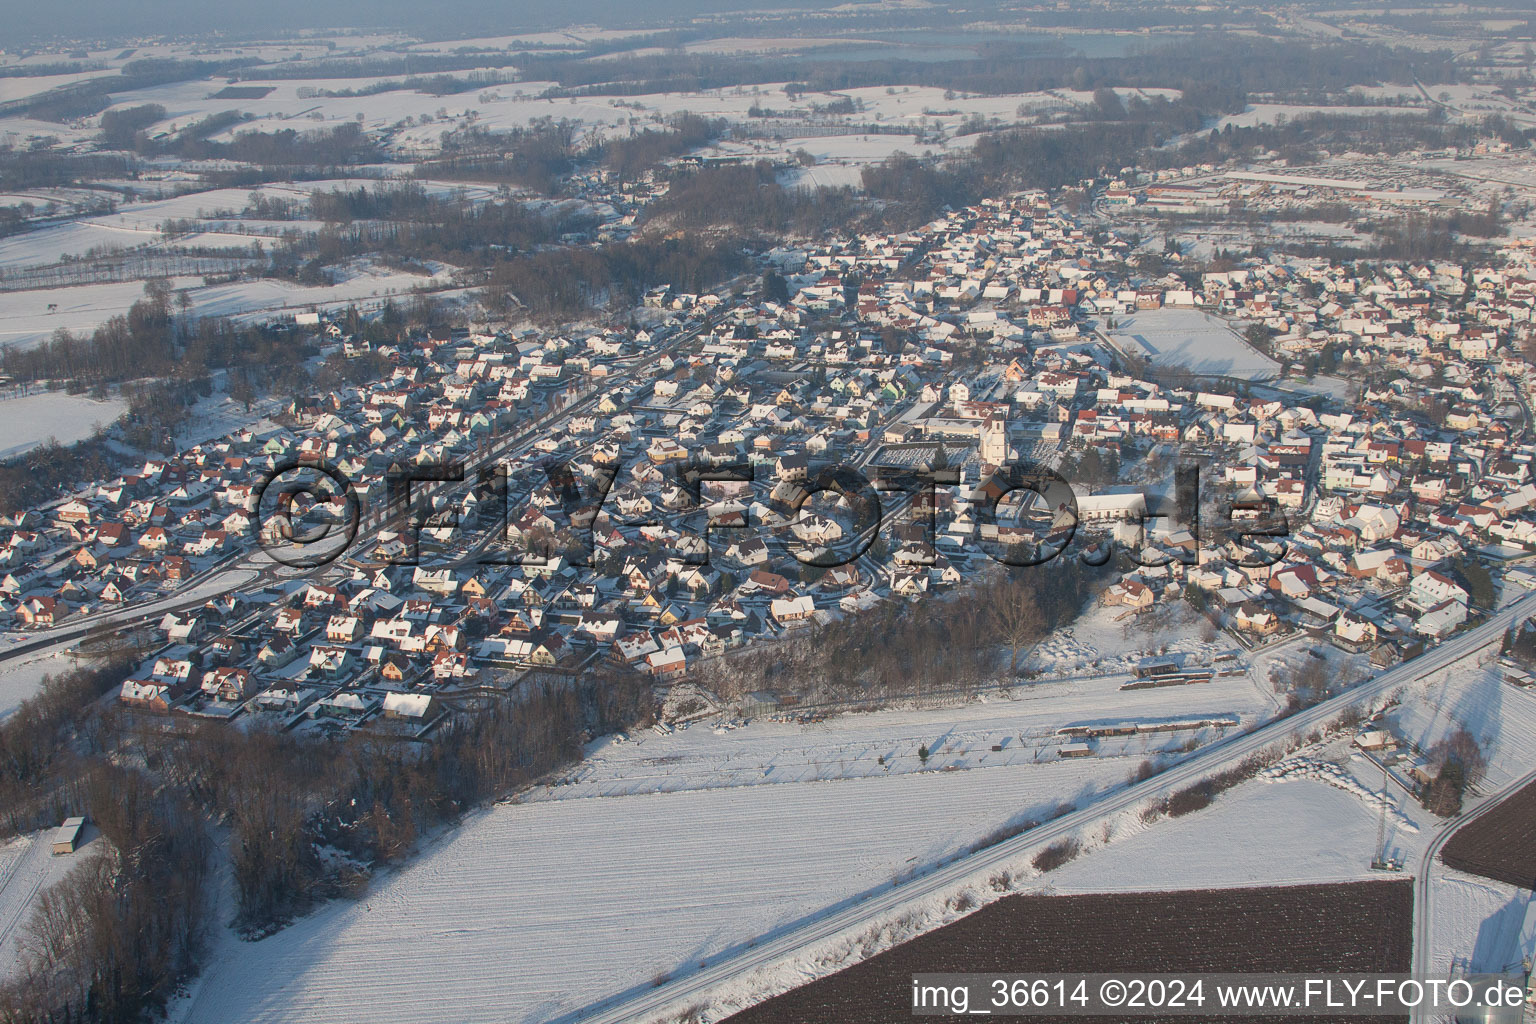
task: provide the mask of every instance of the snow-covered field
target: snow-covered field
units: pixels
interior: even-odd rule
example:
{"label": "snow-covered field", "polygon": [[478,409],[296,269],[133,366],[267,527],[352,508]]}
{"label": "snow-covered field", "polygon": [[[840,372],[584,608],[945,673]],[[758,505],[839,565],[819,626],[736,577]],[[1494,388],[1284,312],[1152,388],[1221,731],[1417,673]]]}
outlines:
{"label": "snow-covered field", "polygon": [[22,701],[34,695],[40,687],[45,676],[58,674],[70,670],[75,664],[64,655],[73,642],[68,642],[34,652],[0,663],[0,721],[10,715]]}
{"label": "snow-covered field", "polygon": [[1375,106],[1264,104],[1249,104],[1242,113],[1225,115],[1214,124],[1216,130],[1223,130],[1229,125],[1235,128],[1250,127],[1266,124],[1274,124],[1282,120],[1294,120],[1316,114],[1323,114],[1337,116],[1348,115],[1378,117],[1391,114],[1422,115],[1424,107],[1404,106]]}
{"label": "snow-covered field", "polygon": [[[57,330],[62,329],[75,333],[89,333],[113,316],[125,313],[133,302],[144,296],[143,282],[128,282],[84,285],[71,287],[7,292],[0,295],[0,345],[31,345],[47,339]],[[179,289],[200,286],[201,278],[179,277],[170,280],[171,287]]]}
{"label": "snow-covered field", "polygon": [[[948,708],[841,715],[821,722],[805,723],[757,719],[737,728],[701,723],[666,734],[646,730],[623,742],[608,737],[592,743],[586,759],[552,784],[531,794],[531,799],[558,799],[857,778],[892,777],[923,771],[956,774],[976,769],[1032,766],[1059,760],[1058,750],[1069,740],[1057,731],[1065,725],[1107,719],[1145,722],[1206,715],[1227,715],[1249,725],[1274,713],[1274,704],[1244,675],[1218,678],[1207,684],[1121,691],[1122,676],[1023,685],[1014,689],[1012,699],[995,698]],[[1079,764],[1118,763],[1122,778],[1147,757],[1180,748],[1191,736],[1207,742],[1221,733],[1214,729],[1156,733],[1099,740],[1093,757],[1073,762]],[[930,750],[926,765],[919,755],[923,746]]]}
{"label": "snow-covered field", "polygon": [[1230,376],[1251,380],[1270,379],[1278,373],[1278,365],[1241,341],[1223,321],[1197,310],[1164,308],[1139,312],[1118,322],[1114,334],[1126,348],[1140,351],[1155,363],[1167,366],[1180,366],[1197,372]]}
{"label": "snow-covered field", "polygon": [[1265,784],[1249,783],[1219,796],[1209,808],[1190,815],[1145,826],[1133,821],[1119,823],[1126,836],[1054,872],[1048,877],[1053,890],[1066,893],[1240,886],[1352,880],[1376,876],[1370,869],[1379,813],[1352,794],[1313,779]]}
{"label": "snow-covered field", "polygon": [[[415,287],[442,288],[451,283],[451,269],[442,266],[431,276],[367,266],[357,268],[332,285],[305,285],[278,279],[261,279],[203,287],[200,278],[180,277],[172,279],[172,288],[188,290],[194,316],[239,316],[277,315],[285,311],[332,308],[356,302],[408,295]],[[0,345],[33,345],[45,340],[60,328],[87,334],[110,318],[123,312],[143,294],[143,283],[129,282],[7,292],[0,303]]]}
{"label": "snow-covered field", "polygon": [[[389,183],[378,179],[348,178],[264,185],[255,189],[222,188],[126,204],[111,213],[98,214],[0,239],[0,270],[56,264],[67,257],[83,257],[88,253],[122,251],[155,247],[157,251],[179,248],[249,250],[258,242],[270,245],[273,239],[289,231],[310,232],[322,229],[324,222],[304,219],[262,220],[242,215],[257,197],[294,203],[302,210],[313,193],[389,187]],[[429,194],[443,196],[453,195],[480,202],[497,197],[496,188],[482,185],[425,181],[418,183]],[[161,232],[167,221],[198,221],[206,230],[167,241]]]}
{"label": "snow-covered field", "polygon": [[96,400],[80,395],[73,395],[63,392],[45,392],[0,400],[0,456],[0,460],[15,457],[50,439],[67,444],[88,438],[99,427],[108,426],[126,412],[128,406],[121,399]]}
{"label": "snow-covered field", "polygon": [[246,944],[224,931],[218,938],[205,975],[172,1018],[190,1024],[242,1022],[401,1024],[546,1021],[627,989],[644,989],[660,974],[759,936],[954,851],[1007,821],[1047,810],[1065,795],[1123,782],[1123,767],[1076,762],[954,773],[499,806],[475,817],[416,862],[380,881],[358,902],[333,905],[263,941]]}

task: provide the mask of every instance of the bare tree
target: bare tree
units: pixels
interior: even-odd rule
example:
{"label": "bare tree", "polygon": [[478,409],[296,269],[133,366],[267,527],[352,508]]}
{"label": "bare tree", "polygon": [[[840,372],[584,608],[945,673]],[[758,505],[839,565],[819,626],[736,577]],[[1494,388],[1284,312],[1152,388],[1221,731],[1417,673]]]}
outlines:
{"label": "bare tree", "polygon": [[1009,676],[1017,675],[1019,657],[1022,651],[1041,637],[1045,630],[1045,616],[1032,590],[1015,580],[1004,578],[987,589],[986,613],[991,627],[997,637],[1010,651]]}

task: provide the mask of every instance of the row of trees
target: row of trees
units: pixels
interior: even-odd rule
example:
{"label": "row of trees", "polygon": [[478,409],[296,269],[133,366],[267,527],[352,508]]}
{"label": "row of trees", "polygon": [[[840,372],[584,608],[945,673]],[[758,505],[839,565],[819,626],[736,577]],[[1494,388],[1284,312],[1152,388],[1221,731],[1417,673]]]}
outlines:
{"label": "row of trees", "polygon": [[425,179],[492,181],[525,187],[546,194],[557,194],[561,177],[573,171],[577,164],[576,123],[544,117],[510,132],[492,132],[479,128],[457,132],[445,138],[441,157],[418,163],[415,174]]}
{"label": "row of trees", "polygon": [[1045,567],[1004,569],[996,578],[950,593],[926,595],[910,602],[890,601],[818,628],[799,639],[780,645],[776,658],[723,658],[699,670],[699,681],[728,695],[764,690],[818,699],[889,699],[921,695],[935,690],[974,689],[999,675],[999,651],[1007,651],[1008,679],[1018,671],[1021,654],[1055,628],[1075,618],[1097,590],[1101,571],[1074,559],[1060,559]]}
{"label": "row of trees", "polygon": [[[312,215],[328,226],[292,247],[293,256],[304,255],[330,265],[367,253],[408,254],[414,259],[447,259],[461,266],[481,266],[513,253],[555,243],[564,233],[589,231],[598,221],[598,217],[585,207],[567,206],[540,210],[519,199],[483,202],[426,196],[418,186],[317,193],[310,203]],[[275,254],[274,264],[287,254]]]}

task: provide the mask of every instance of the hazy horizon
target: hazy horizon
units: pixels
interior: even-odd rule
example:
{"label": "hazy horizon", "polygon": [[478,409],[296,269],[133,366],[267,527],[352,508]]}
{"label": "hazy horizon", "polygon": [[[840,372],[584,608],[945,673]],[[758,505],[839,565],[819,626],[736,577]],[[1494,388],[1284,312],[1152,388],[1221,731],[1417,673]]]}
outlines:
{"label": "hazy horizon", "polygon": [[[397,29],[441,38],[548,30],[593,21],[610,28],[655,23],[659,30],[684,18],[721,12],[722,7],[695,0],[668,0],[639,7],[615,4],[607,0],[576,0],[556,5],[518,0],[454,0],[428,5],[397,0],[333,0],[320,4],[278,0],[258,5],[210,5],[199,0],[162,0],[151,7],[122,5],[100,0],[66,0],[52,5],[7,5],[7,31],[11,41],[34,45],[53,40],[125,39],[140,36],[184,36],[216,33],[236,37],[284,35],[293,32],[352,27],[376,31]],[[764,8],[812,7],[819,5],[788,0],[756,0],[749,6]]]}

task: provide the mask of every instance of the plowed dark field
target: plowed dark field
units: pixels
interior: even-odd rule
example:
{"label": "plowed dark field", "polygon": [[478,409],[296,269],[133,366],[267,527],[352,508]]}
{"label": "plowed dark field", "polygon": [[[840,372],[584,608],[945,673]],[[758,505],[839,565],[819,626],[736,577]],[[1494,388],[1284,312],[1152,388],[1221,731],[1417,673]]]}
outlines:
{"label": "plowed dark field", "polygon": [[[1027,973],[1032,972],[1409,972],[1411,962],[1413,886],[1407,880],[1268,888],[1070,896],[1011,895],[959,920],[853,966],[729,1017],[730,1024],[880,1024],[945,1018],[913,1016],[910,1005],[911,977],[918,973],[969,972]],[[1170,1017],[1182,1021],[1275,1022],[1280,1017]],[[1029,1016],[1019,1021],[1102,1021],[1110,1018]],[[1382,1024],[1393,1017],[1353,1018]]]}
{"label": "plowed dark field", "polygon": [[1455,869],[1528,888],[1536,887],[1536,782],[1522,788],[1479,817],[1458,829],[1441,850],[1441,861]]}

